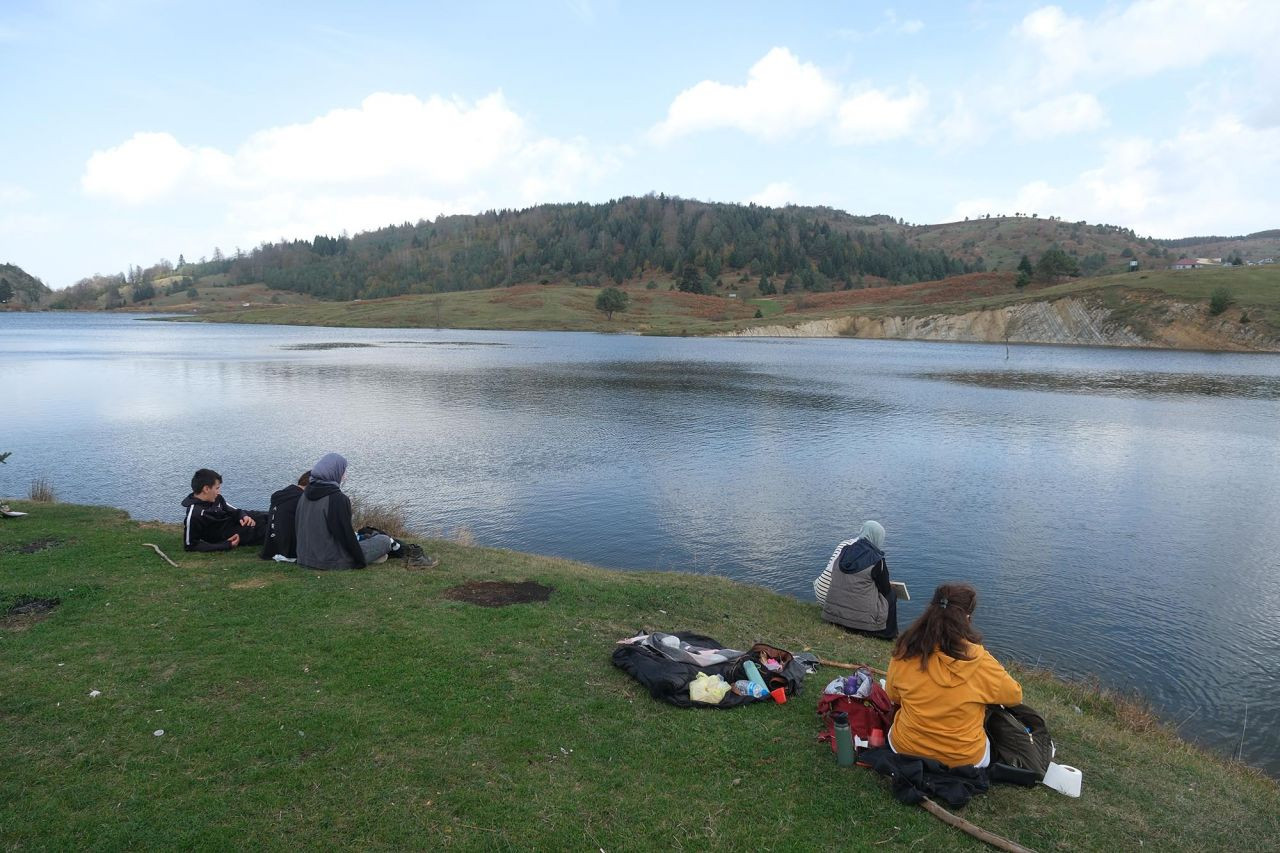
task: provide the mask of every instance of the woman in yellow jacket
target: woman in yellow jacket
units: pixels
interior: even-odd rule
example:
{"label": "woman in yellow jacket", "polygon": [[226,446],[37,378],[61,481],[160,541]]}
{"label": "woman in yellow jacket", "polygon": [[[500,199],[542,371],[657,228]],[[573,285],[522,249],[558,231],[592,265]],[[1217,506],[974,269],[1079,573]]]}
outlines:
{"label": "woman in yellow jacket", "polygon": [[889,698],[900,706],[889,733],[889,745],[895,752],[932,758],[952,767],[966,765],[985,767],[990,763],[990,746],[984,728],[986,705],[993,704],[1015,705],[1022,701],[1022,688],[980,643],[981,636],[970,623],[977,603],[976,589],[966,584],[945,584],[938,587],[924,613],[898,638],[887,673],[886,690]]}

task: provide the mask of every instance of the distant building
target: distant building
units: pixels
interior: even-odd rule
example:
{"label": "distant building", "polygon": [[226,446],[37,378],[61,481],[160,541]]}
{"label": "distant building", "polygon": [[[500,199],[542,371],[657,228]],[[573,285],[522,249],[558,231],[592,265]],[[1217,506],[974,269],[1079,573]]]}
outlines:
{"label": "distant building", "polygon": [[1194,269],[1213,266],[1220,266],[1224,264],[1221,258],[1187,258],[1185,257],[1178,260],[1172,265],[1172,269],[1176,270],[1187,269]]}

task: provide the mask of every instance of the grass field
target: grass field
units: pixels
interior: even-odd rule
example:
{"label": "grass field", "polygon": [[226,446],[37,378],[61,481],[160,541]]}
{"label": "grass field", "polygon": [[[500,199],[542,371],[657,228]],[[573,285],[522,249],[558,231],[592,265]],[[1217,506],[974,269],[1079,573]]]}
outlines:
{"label": "grass field", "polygon": [[[386,848],[644,850],[986,849],[916,808],[899,805],[870,770],[838,770],[827,747],[815,744],[815,703],[829,670],[813,676],[794,700],[727,711],[681,710],[656,702],[608,661],[615,641],[642,629],[696,629],[737,647],[761,640],[838,659],[886,664],[887,644],[848,635],[820,622],[816,606],[714,577],[605,570],[554,559],[443,542],[427,543],[444,560],[438,569],[414,572],[394,561],[360,572],[312,573],[247,554],[187,555],[173,526],[135,523],[113,509],[17,502],[29,515],[0,525],[0,736],[0,847],[7,849],[225,849]],[[971,821],[1035,849],[1273,850],[1280,835],[1280,792],[1273,781],[1184,744],[1131,705],[1037,673],[1020,673],[1029,703],[1045,713],[1063,761],[1083,768],[1084,796],[1072,800],[1046,789],[996,788],[963,811]],[[548,601],[488,609],[443,597],[457,583],[533,580],[554,589]],[[60,599],[60,606],[43,616],[7,613],[21,595]],[[180,563],[173,569],[145,544],[156,543]]]}

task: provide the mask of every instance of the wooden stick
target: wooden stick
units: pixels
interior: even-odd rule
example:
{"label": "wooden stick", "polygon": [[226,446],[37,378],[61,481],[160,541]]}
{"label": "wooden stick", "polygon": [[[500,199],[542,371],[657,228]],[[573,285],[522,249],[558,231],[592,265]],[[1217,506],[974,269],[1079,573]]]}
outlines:
{"label": "wooden stick", "polygon": [[1000,836],[983,829],[949,812],[927,797],[920,802],[920,806],[943,822],[964,832],[998,849],[1014,853],[1035,853],[1032,850]]}
{"label": "wooden stick", "polygon": [[855,670],[863,668],[867,669],[878,675],[886,676],[888,672],[862,663],[845,663],[826,659],[818,657],[818,664],[844,669]]}
{"label": "wooden stick", "polygon": [[167,556],[159,547],[152,543],[142,543],[143,547],[150,547],[161,557],[173,567],[177,569],[178,565]]}

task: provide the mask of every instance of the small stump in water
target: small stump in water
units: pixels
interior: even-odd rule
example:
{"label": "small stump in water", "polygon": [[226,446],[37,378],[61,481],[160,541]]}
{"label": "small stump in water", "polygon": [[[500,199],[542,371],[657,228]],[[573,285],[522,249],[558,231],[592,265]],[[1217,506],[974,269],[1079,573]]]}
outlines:
{"label": "small stump in water", "polygon": [[473,581],[447,589],[442,593],[445,598],[487,607],[500,607],[512,604],[544,601],[548,600],[553,588],[531,581],[518,582],[502,582]]}

